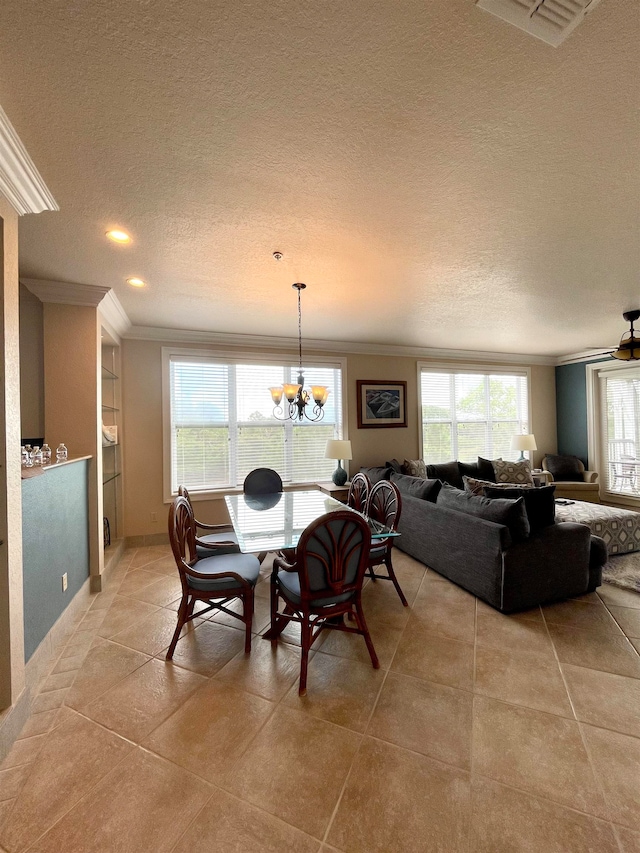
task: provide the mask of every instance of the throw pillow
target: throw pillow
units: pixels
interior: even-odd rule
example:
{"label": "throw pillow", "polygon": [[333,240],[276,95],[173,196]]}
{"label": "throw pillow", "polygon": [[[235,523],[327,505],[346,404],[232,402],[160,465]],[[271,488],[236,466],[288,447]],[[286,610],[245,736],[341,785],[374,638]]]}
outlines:
{"label": "throw pillow", "polygon": [[580,482],[584,481],[583,473],[584,467],[581,461],[578,457],[570,455],[546,455],[545,460],[545,465],[547,469],[552,475],[555,481],[576,482]]}
{"label": "throw pillow", "polygon": [[515,499],[523,497],[532,534],[545,527],[555,523],[555,502],[554,497],[555,485],[543,486],[545,487],[533,488],[526,487],[520,488],[516,487],[498,488],[491,486],[485,487],[485,496],[490,499],[501,498],[508,498]]}
{"label": "throw pillow", "polygon": [[465,476],[471,477],[477,479],[482,479],[478,463],[466,463],[458,461],[458,465],[459,471],[463,478],[463,480]]}
{"label": "throw pillow", "polygon": [[531,465],[530,460],[524,460],[515,462],[506,460],[495,460],[492,462],[495,475],[495,479],[497,483],[511,483],[515,485],[534,485],[533,479],[531,473]]}
{"label": "throw pillow", "polygon": [[425,462],[422,459],[418,460],[409,460],[405,459],[402,468],[401,473],[415,477],[420,477],[425,479],[427,475]]}
{"label": "throw pillow", "polygon": [[372,484],[374,484],[381,480],[389,480],[391,472],[391,468],[380,466],[376,467],[361,467],[359,471],[368,477]]}
{"label": "throw pillow", "polygon": [[436,502],[438,506],[475,516],[495,523],[507,526],[514,541],[526,539],[530,533],[530,528],[523,497],[516,499],[491,499],[470,494],[444,484],[438,495]]}
{"label": "throw pillow", "polygon": [[479,471],[479,478],[488,481],[495,482],[495,475],[492,461],[478,456],[477,463]]}
{"label": "throw pillow", "polygon": [[399,474],[391,472],[391,482],[396,485],[401,494],[423,499],[435,503],[441,485],[440,480],[426,479]]}
{"label": "throw pillow", "polygon": [[402,464],[395,458],[391,460],[386,462],[385,461],[385,466],[390,468],[398,474],[402,474]]}
{"label": "throw pillow", "polygon": [[[465,491],[475,495],[487,496],[487,488],[492,487],[499,490],[505,490],[515,488],[513,484],[509,483],[499,483],[463,476],[464,488]],[[524,490],[534,489],[536,485],[526,485],[526,486],[517,487]]]}
{"label": "throw pillow", "polygon": [[451,485],[459,489],[463,489],[463,481],[459,469],[457,461],[437,464],[430,464],[426,466],[426,476],[432,479],[438,479]]}

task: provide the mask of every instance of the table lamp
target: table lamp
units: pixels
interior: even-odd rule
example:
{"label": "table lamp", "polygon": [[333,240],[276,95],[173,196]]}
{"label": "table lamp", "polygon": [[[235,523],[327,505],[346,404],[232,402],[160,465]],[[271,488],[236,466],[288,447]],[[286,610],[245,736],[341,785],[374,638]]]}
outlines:
{"label": "table lamp", "polygon": [[519,461],[525,460],[524,451],[533,451],[537,449],[535,438],[533,434],[522,434],[520,435],[513,435],[511,443],[511,448],[514,450],[519,450],[520,454]]}
{"label": "table lamp", "polygon": [[338,466],[333,473],[332,478],[333,482],[339,486],[344,486],[347,481],[347,474],[345,470],[341,465],[341,460],[352,460],[351,442],[348,440],[341,440],[329,439],[327,441],[324,458],[338,460]]}

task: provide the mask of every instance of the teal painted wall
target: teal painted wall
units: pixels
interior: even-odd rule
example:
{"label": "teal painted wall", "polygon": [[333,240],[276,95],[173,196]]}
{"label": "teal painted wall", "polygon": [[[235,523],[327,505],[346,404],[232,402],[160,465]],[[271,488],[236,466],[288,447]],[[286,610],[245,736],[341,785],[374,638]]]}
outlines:
{"label": "teal painted wall", "polygon": [[578,456],[588,468],[588,425],[586,382],[586,363],[609,361],[609,358],[599,358],[589,362],[583,362],[564,365],[556,367],[556,401],[558,453]]}
{"label": "teal painted wall", "polygon": [[588,452],[587,413],[586,384],[586,369],[585,362],[556,366],[556,404],[558,453],[562,455],[571,454],[579,457],[587,468]]}
{"label": "teal painted wall", "polygon": [[[45,471],[42,475],[22,481],[23,523],[23,582],[25,661],[29,659],[89,576],[88,459]],[[68,574],[68,589],[63,593],[61,579],[64,572]]]}

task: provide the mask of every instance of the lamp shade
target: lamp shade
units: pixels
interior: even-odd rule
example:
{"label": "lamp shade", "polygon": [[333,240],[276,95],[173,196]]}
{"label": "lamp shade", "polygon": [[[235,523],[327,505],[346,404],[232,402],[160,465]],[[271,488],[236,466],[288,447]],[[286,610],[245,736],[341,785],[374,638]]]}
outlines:
{"label": "lamp shade", "polygon": [[325,458],[337,460],[351,460],[352,458],[351,442],[348,440],[341,440],[329,439],[327,442],[325,452]]}
{"label": "lamp shade", "polygon": [[533,434],[523,434],[519,435],[513,435],[511,443],[511,447],[513,450],[524,451],[533,451],[537,449],[535,438]]}

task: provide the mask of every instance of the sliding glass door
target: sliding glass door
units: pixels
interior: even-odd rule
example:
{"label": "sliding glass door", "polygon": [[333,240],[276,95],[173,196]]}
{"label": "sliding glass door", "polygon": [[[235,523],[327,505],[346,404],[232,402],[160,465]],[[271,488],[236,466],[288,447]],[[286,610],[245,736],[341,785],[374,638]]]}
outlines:
{"label": "sliding glass door", "polygon": [[640,490],[640,367],[630,367],[621,369],[599,372],[601,457],[604,464],[600,477],[608,491],[624,495],[639,496]]}

